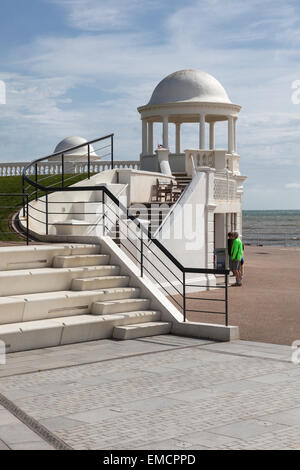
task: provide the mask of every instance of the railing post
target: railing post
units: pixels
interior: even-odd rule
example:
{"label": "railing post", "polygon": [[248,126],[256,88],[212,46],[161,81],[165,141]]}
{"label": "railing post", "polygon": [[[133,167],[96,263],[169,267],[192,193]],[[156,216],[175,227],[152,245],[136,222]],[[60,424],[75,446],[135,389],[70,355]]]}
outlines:
{"label": "railing post", "polygon": [[27,214],[26,221],[26,244],[28,247],[29,243],[29,207],[28,198],[28,194],[26,194],[26,210]]}
{"label": "railing post", "polygon": [[[38,181],[38,166],[36,162],[35,167],[35,182],[37,185]],[[36,202],[38,199],[38,189],[36,186],[35,197]]]}
{"label": "railing post", "polygon": [[114,167],[114,148],[113,135],[111,135],[111,169],[115,168]]}
{"label": "railing post", "polygon": [[226,272],[225,277],[225,321],[227,327],[228,325],[228,275]]}
{"label": "railing post", "polygon": [[24,174],[22,174],[22,187],[23,201],[22,199],[23,205],[23,217],[25,217],[25,183]]}
{"label": "railing post", "polygon": [[103,190],[102,191],[102,203],[103,219],[103,236],[105,236],[105,194]]}
{"label": "railing post", "polygon": [[143,254],[143,234],[141,230],[141,248],[140,252],[141,256],[140,262],[141,268],[141,277],[143,277],[143,263],[144,259]]}
{"label": "railing post", "polygon": [[186,278],[185,274],[185,270],[183,273],[183,312],[184,322],[186,322],[186,288],[185,283],[186,281],[185,276]]}
{"label": "railing post", "polygon": [[62,152],[62,188],[64,188],[64,155]]}
{"label": "railing post", "polygon": [[47,236],[49,232],[48,227],[48,218],[49,220],[48,215],[48,192],[46,192],[46,234]]}
{"label": "railing post", "polygon": [[88,143],[88,179],[90,179],[90,146]]}

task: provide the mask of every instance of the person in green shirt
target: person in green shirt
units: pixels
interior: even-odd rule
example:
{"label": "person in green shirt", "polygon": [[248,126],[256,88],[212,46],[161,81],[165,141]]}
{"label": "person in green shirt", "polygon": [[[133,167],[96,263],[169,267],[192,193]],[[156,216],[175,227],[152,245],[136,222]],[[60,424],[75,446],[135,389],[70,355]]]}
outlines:
{"label": "person in green shirt", "polygon": [[233,241],[231,251],[231,257],[232,269],[234,274],[236,278],[236,283],[232,285],[234,286],[242,286],[241,266],[241,262],[243,255],[243,246],[242,242],[239,237],[239,233],[235,232],[233,234]]}

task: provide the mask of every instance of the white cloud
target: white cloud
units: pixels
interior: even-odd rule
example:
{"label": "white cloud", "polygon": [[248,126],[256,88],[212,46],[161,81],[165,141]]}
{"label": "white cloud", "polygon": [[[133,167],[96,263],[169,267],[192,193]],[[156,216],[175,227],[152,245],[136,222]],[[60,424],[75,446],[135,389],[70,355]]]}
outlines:
{"label": "white cloud", "polygon": [[[47,153],[50,147],[64,137],[77,134],[92,138],[105,133],[115,131],[116,136],[117,158],[138,159],[140,150],[140,122],[136,108],[148,101],[157,82],[173,71],[185,68],[198,68],[213,74],[225,86],[232,101],[243,106],[238,124],[238,147],[243,168],[269,168],[274,174],[282,171],[282,177],[287,178],[283,167],[299,169],[298,143],[300,136],[300,108],[291,103],[291,83],[300,77],[298,37],[299,10],[293,0],[286,1],[284,9],[279,1],[257,1],[227,0],[225,9],[223,0],[190,1],[183,7],[175,2],[103,0],[50,0],[61,6],[67,20],[79,33],[70,32],[63,37],[43,36],[19,48],[14,67],[27,71],[10,77],[7,82],[9,102],[1,116],[0,136],[9,131],[11,136],[10,155],[28,155],[27,149]],[[78,98],[82,87],[93,89],[94,99],[83,103]],[[194,128],[185,126],[183,143],[197,138]],[[219,145],[225,146],[226,129],[218,124]],[[146,22],[153,9],[157,11],[160,23]],[[258,171],[255,178],[260,182],[265,176]],[[0,149],[0,159],[8,155],[5,148],[5,154]],[[278,184],[272,176],[269,184]],[[156,136],[161,133],[157,125]]]}
{"label": "white cloud", "polygon": [[300,189],[300,184],[298,183],[289,183],[285,185],[285,188],[288,189]]}
{"label": "white cloud", "polygon": [[161,3],[157,0],[148,1],[142,0],[55,0],[49,0],[65,7],[69,24],[74,28],[85,31],[105,31],[114,29],[119,30],[134,25],[134,19],[139,15],[144,14],[150,11],[161,8]]}

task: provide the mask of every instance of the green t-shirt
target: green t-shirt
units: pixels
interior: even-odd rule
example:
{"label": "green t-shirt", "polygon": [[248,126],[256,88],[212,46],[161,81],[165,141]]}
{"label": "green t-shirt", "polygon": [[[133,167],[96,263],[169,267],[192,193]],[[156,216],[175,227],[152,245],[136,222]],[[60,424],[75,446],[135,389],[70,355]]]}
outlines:
{"label": "green t-shirt", "polygon": [[243,246],[242,241],[238,238],[234,240],[233,241],[231,252],[231,259],[233,260],[237,259],[235,260],[241,261],[241,260],[243,256]]}

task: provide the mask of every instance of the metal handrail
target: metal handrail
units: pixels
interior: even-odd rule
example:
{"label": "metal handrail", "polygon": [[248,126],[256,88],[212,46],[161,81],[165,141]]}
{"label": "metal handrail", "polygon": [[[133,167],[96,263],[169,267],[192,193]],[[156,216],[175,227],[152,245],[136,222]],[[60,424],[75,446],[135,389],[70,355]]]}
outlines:
{"label": "metal handrail", "polygon": [[[205,274],[220,274],[225,276],[225,309],[226,325],[228,325],[228,280],[229,270],[225,269],[193,268],[183,266],[181,262],[175,258],[163,244],[157,239],[153,237],[151,231],[140,222],[137,216],[131,215],[129,212],[130,209],[124,206],[119,200],[107,187],[102,185],[98,186],[93,185],[89,186],[64,186],[64,179],[61,186],[45,186],[38,181],[37,174],[37,163],[49,158],[66,153],[79,148],[88,146],[95,142],[109,138],[111,139],[112,153],[112,166],[113,164],[113,138],[114,134],[110,134],[99,139],[95,139],[77,146],[71,147],[61,152],[57,152],[48,156],[38,159],[32,162],[23,169],[23,186],[25,195],[25,181],[31,186],[35,188],[36,198],[39,190],[45,193],[46,199],[46,210],[44,211],[46,215],[47,232],[48,234],[48,195],[55,192],[94,191],[102,191],[103,197],[103,205],[107,204],[104,197],[107,196],[126,216],[126,218],[134,222],[141,232],[141,248],[140,250],[141,258],[140,262],[141,266],[141,276],[143,276],[143,270],[149,271],[143,265],[143,258],[147,259],[143,249],[144,242],[143,235],[160,250],[159,251],[181,271],[183,280],[182,282],[183,292],[183,311],[184,321],[186,321],[186,311],[191,309],[186,309],[186,302],[189,298],[186,295],[186,288],[190,286],[186,282],[186,273]],[[36,172],[34,180],[29,178],[26,174],[26,171],[33,166]],[[103,215],[103,224],[105,227],[105,212]],[[28,205],[27,203],[27,219],[29,218]],[[209,313],[221,313],[219,312],[206,312]],[[158,270],[152,263],[151,264]],[[150,273],[153,278],[154,276]]]}

